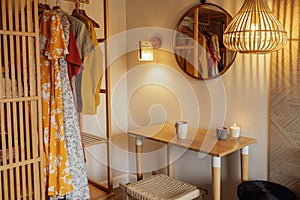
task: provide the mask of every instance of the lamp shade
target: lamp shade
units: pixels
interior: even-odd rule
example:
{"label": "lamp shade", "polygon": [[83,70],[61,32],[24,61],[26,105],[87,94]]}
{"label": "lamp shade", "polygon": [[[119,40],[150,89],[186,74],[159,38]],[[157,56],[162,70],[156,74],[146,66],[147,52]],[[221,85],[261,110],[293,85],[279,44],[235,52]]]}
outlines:
{"label": "lamp shade", "polygon": [[281,49],[286,43],[287,39],[287,32],[285,31],[280,23],[272,13],[267,4],[264,0],[245,0],[245,1],[240,11],[236,15],[226,28],[223,35],[223,40],[224,44],[228,49],[242,53],[267,53]]}

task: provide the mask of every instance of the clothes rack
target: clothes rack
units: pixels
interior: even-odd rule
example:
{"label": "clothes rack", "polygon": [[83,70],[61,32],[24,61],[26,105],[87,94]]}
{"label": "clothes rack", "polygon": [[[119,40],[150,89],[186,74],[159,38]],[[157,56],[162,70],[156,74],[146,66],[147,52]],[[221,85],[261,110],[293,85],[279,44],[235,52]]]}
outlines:
{"label": "clothes rack", "polygon": [[77,3],[84,3],[89,4],[89,0],[66,0],[64,1],[69,1]]}
{"label": "clothes rack", "polygon": [[[107,187],[91,178],[89,178],[89,184],[91,185],[90,189],[93,188],[99,189],[105,192],[108,195],[101,195],[101,199],[107,198],[113,196],[113,190],[112,175],[111,162],[112,158],[111,153],[111,142],[110,144],[111,138],[111,102],[110,95],[111,97],[110,90],[110,72],[107,55],[108,49],[107,43],[108,31],[108,0],[103,0],[103,11],[104,25],[103,30],[104,28],[104,34],[103,38],[97,38],[98,42],[104,44],[104,64],[105,68],[104,75],[104,88],[99,89],[100,94],[105,95],[106,107],[105,106],[106,126],[106,138],[102,138],[90,133],[82,132],[82,137],[83,143],[85,148],[96,145],[106,144],[107,164]],[[88,4],[90,2],[87,0],[64,0],[67,1],[71,1],[75,3],[75,9],[79,9],[80,3],[84,3]],[[82,129],[83,120],[83,116],[80,112],[80,123]]]}

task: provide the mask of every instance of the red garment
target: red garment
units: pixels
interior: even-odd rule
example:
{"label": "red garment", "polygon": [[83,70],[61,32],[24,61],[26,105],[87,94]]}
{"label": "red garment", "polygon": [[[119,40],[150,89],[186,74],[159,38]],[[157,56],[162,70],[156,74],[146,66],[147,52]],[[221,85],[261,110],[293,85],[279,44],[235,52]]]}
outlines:
{"label": "red garment", "polygon": [[72,89],[73,91],[72,84],[72,78],[73,74],[75,76],[81,73],[82,71],[82,60],[81,62],[79,51],[77,47],[76,42],[72,29],[70,27],[70,31],[69,48],[69,54],[67,54],[66,59],[66,60],[68,63],[68,72],[70,83]]}

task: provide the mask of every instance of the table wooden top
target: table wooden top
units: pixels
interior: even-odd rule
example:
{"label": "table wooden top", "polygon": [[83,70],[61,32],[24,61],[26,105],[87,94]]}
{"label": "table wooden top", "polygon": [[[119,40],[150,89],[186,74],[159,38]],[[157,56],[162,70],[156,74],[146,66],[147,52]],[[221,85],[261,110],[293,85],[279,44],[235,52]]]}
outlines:
{"label": "table wooden top", "polygon": [[188,131],[188,135],[186,139],[178,139],[174,131],[170,127],[170,123],[162,124],[130,131],[129,130],[128,134],[135,137],[151,139],[152,140],[165,143],[172,144],[191,150],[209,154],[210,155],[221,157],[227,155],[240,149],[254,143],[258,140],[251,138],[242,136],[238,139],[230,139],[230,137],[226,140],[218,140],[215,132],[209,132],[203,129],[195,128],[189,126]]}

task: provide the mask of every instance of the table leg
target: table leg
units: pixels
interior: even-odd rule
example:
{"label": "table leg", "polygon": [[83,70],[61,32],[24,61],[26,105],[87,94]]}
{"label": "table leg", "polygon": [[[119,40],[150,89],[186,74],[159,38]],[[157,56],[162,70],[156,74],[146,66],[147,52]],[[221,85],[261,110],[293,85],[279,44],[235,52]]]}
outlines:
{"label": "table leg", "polygon": [[173,175],[172,159],[171,150],[171,144],[168,144],[167,147],[167,166],[168,164],[167,169],[167,174],[172,177]]}
{"label": "table leg", "polygon": [[242,148],[241,157],[241,179],[242,183],[243,181],[247,181],[248,179],[248,164],[249,150],[249,146],[245,146],[247,147]]}
{"label": "table leg", "polygon": [[143,179],[142,168],[142,154],[141,156],[142,151],[143,139],[141,138],[136,137],[136,155],[137,171],[137,179],[138,181]]}
{"label": "table leg", "polygon": [[221,159],[220,157],[212,156],[212,173],[213,179],[212,183],[213,187],[212,189],[213,195],[213,200],[220,200],[221,198]]}

